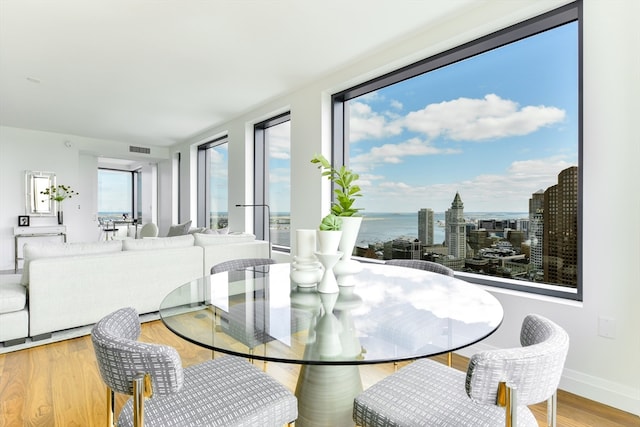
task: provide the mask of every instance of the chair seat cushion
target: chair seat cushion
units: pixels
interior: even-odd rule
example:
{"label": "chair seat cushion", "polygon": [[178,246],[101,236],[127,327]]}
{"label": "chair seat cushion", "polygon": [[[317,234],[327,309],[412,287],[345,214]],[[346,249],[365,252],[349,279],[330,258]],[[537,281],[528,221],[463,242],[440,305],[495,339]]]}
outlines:
{"label": "chair seat cushion", "polygon": [[[505,409],[500,407],[474,403],[465,392],[465,373],[428,359],[422,359],[412,363],[367,389],[355,399],[353,419],[357,424],[365,427],[376,426],[424,426],[447,427],[492,427],[505,425]],[[528,408],[518,406],[518,427],[538,427],[537,422]]]}
{"label": "chair seat cushion", "polygon": [[[145,400],[145,427],[164,426],[248,426],[280,426],[297,419],[297,402],[294,396],[282,385],[242,358],[227,356],[184,369],[184,383],[182,389],[176,394],[155,397]],[[131,398],[125,405],[119,417],[119,427],[133,426],[132,411],[132,403]]]}

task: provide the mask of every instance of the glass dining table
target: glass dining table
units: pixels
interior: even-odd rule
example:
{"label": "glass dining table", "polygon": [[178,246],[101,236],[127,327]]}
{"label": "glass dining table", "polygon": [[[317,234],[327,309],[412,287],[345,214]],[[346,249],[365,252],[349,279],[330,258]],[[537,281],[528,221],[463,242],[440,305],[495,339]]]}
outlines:
{"label": "glass dining table", "polygon": [[209,275],[180,286],[166,296],[160,307],[160,318],[170,330],[186,340],[211,350],[257,360],[301,365],[296,388],[299,410],[296,426],[352,426],[351,414],[354,397],[363,390],[358,365],[405,361],[446,353],[474,344],[495,332],[503,320],[503,309],[498,300],[480,287],[452,277],[426,271],[390,265],[362,263],[362,272],[337,277],[339,291],[334,293],[320,293],[315,284],[298,284],[291,279],[291,264],[277,264]]}

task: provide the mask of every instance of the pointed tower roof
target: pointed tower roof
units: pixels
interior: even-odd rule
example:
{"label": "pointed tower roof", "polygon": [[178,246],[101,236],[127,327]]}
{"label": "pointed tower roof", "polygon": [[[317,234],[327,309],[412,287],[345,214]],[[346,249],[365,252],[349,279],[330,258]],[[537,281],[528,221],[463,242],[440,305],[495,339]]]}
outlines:
{"label": "pointed tower roof", "polygon": [[457,208],[462,209],[463,207],[463,203],[460,196],[458,192],[456,192],[456,194],[452,203],[451,207],[453,208]]}

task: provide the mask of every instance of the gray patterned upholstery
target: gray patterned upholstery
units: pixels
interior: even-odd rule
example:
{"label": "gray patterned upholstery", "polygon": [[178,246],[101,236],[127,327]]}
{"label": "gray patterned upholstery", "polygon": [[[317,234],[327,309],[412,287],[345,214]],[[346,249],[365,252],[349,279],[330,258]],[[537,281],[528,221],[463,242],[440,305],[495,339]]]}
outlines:
{"label": "gray patterned upholstery", "polygon": [[505,425],[505,409],[496,405],[496,394],[499,381],[506,381],[507,385],[516,389],[518,422],[518,427],[538,427],[535,418],[526,406],[549,399],[557,389],[569,345],[569,338],[566,332],[556,324],[538,315],[528,315],[524,320],[521,332],[521,348],[485,351],[472,356],[466,374],[429,359],[421,359],[403,368],[367,389],[355,399],[353,417],[356,424],[366,427],[399,426],[495,427]]}
{"label": "gray patterned upholstery", "polygon": [[423,260],[401,259],[393,259],[385,262],[386,264],[391,265],[401,266],[411,268],[424,270],[433,272],[453,277],[454,275],[454,270],[441,264],[429,261]]}
{"label": "gray patterned upholstery", "polygon": [[[286,388],[242,358],[228,356],[183,369],[177,351],[169,346],[136,342],[141,331],[137,312],[132,308],[124,308],[105,317],[96,324],[92,331],[92,339],[101,375],[104,381],[113,391],[132,395],[132,378],[139,373],[150,373],[152,380],[153,396],[145,401],[145,426],[281,426],[297,419],[297,400]],[[132,400],[130,398],[121,411],[118,422],[118,427],[133,426]]]}
{"label": "gray patterned upholstery", "polygon": [[269,258],[246,258],[244,259],[238,259],[226,261],[215,265],[211,268],[211,274],[213,274],[228,271],[239,270],[247,268],[252,267],[263,265],[273,264],[277,261]]}

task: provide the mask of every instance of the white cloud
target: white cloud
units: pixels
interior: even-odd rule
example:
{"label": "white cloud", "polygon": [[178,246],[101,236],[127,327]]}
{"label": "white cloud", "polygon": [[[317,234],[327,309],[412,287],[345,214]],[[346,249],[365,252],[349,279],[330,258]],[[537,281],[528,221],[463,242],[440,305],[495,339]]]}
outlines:
{"label": "white cloud", "polygon": [[374,112],[370,106],[361,102],[354,102],[350,104],[349,137],[351,143],[364,139],[371,138],[375,139],[400,134],[403,129],[394,122],[389,122],[384,115]]}
{"label": "white cloud", "polygon": [[456,192],[460,192],[466,212],[481,211],[528,211],[528,200],[532,194],[540,189],[544,190],[557,183],[558,173],[574,164],[559,156],[512,162],[503,174],[483,174],[464,181],[423,185],[411,183],[389,181],[383,176],[377,175],[363,187],[365,210],[372,212],[394,211],[392,207],[404,211],[413,211],[427,206],[441,212],[448,209]]}
{"label": "white cloud", "polygon": [[403,109],[403,105],[400,101],[396,100],[392,100],[390,104],[392,108],[397,110],[401,110]]}
{"label": "white cloud", "polygon": [[395,144],[385,144],[378,147],[374,147],[368,152],[353,157],[351,161],[354,166],[356,165],[364,170],[368,169],[362,165],[368,165],[369,168],[381,163],[389,163],[396,164],[402,162],[403,157],[412,156],[417,156],[441,154],[454,154],[460,151],[452,149],[442,149],[434,146],[430,143],[417,138],[408,139],[410,140]]}
{"label": "white cloud", "polygon": [[426,134],[430,138],[441,136],[456,140],[478,141],[503,137],[525,135],[533,132],[542,127],[563,121],[565,117],[565,111],[555,107],[537,106],[526,106],[519,109],[519,105],[514,101],[503,99],[494,94],[488,94],[483,99],[460,98],[435,104],[427,105],[424,109],[411,112],[404,118],[403,125],[409,130]]}

